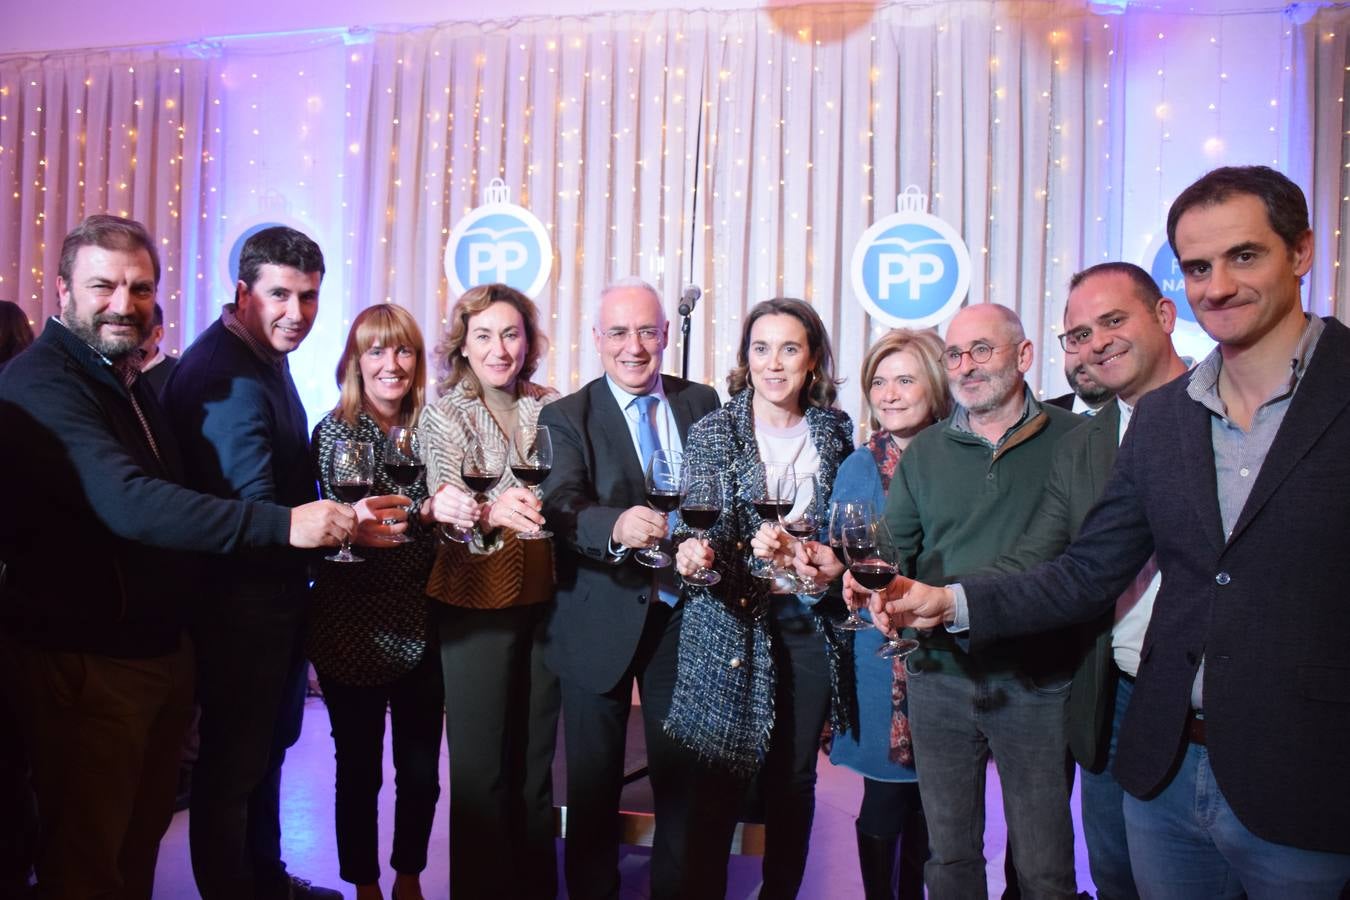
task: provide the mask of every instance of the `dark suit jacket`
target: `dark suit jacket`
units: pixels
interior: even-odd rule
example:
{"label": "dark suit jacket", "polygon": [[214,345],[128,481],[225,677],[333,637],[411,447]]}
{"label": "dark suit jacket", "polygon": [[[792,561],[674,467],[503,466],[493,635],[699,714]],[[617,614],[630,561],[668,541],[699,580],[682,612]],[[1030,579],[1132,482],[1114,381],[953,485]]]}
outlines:
{"label": "dark suit jacket", "polygon": [[[993,566],[1003,571],[1022,571],[1060,554],[1077,535],[1085,517],[1101,495],[1115,463],[1120,416],[1120,406],[1113,400],[1091,419],[1067,434],[1057,445],[1051,471],[1036,512],[1019,542]],[[1082,628],[1083,656],[1075,671],[1070,695],[1068,734],[1070,748],[1078,762],[1091,771],[1101,771],[1105,764],[1112,717],[1116,674],[1111,637],[1114,609]]]}
{"label": "dark suit jacket", "polygon": [[1077,396],[1072,390],[1070,392],[1059,396],[1042,401],[1043,403],[1059,407],[1073,412],[1074,402]]}
{"label": "dark suit jacket", "polygon": [[1088,514],[1079,537],[1064,555],[1021,576],[967,581],[973,644],[1100,616],[1153,552],[1164,578],[1144,643],[1133,697],[1119,738],[1115,777],[1133,796],[1150,797],[1167,785],[1182,750],[1192,682],[1203,654],[1208,756],[1218,785],[1243,825],[1265,840],[1321,851],[1350,853],[1350,769],[1344,764],[1350,733],[1350,555],[1344,547],[1350,516],[1350,329],[1330,318],[1233,531],[1225,540],[1219,511],[1209,411],[1187,396],[1188,375],[1148,395],[1140,403],[1101,502]]}
{"label": "dark suit jacket", "polygon": [[[542,409],[538,423],[549,426],[555,455],[551,472],[543,487],[544,514],[555,537],[556,601],[550,621],[547,660],[554,672],[600,694],[614,688],[629,667],[645,624],[652,587],[653,570],[633,560],[630,554],[618,565],[609,561],[608,547],[614,524],[623,510],[646,503],[644,472],[633,447],[627,422],[603,377]],[[709,387],[662,375],[664,391],[674,413],[683,442],[692,423],[719,406],[718,394]]]}

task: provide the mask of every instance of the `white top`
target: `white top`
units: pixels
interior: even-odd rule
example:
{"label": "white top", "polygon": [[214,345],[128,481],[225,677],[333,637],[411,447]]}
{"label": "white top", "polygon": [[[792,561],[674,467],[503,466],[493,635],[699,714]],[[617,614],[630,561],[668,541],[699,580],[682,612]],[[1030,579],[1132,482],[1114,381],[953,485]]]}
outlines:
{"label": "white top", "polygon": [[[765,463],[792,463],[798,480],[809,475],[818,475],[820,468],[820,458],[810,436],[808,424],[804,418],[796,424],[787,428],[777,428],[762,424],[756,424],[755,434],[761,460]],[[798,490],[790,516],[798,514],[814,501],[813,493],[810,489],[802,490],[799,482]]]}
{"label": "white top", "polygon": [[[1117,600],[1112,635],[1113,656],[1117,667],[1131,676],[1135,676],[1138,670],[1143,640],[1148,627],[1161,580],[1155,556],[1151,557]],[[1122,441],[1131,420],[1133,408],[1117,397],[1120,413],[1118,443]]]}

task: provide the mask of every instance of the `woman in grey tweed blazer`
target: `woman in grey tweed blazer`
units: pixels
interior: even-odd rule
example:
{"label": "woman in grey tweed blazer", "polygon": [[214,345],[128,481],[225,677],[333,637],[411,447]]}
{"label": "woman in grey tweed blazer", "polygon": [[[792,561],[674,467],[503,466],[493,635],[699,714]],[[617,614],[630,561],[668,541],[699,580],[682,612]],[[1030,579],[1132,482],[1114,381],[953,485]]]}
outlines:
{"label": "woman in grey tweed blazer", "polygon": [[[762,529],[771,529],[752,508],[763,488],[755,467],[764,459],[793,463],[799,474],[815,474],[817,490],[811,501],[822,515],[840,462],[854,449],[850,417],[832,406],[835,396],[832,354],[822,321],[810,305],[796,299],[775,299],[757,304],[746,317],[736,367],[727,378],[732,400],[691,427],[685,446],[684,466],[719,472],[723,479],[722,513],[705,543],[689,537],[688,528],[677,529],[679,572],[688,576],[701,564],[715,569],[723,579],[713,587],[687,586],[674,695],[665,730],[711,765],[748,779],[761,774],[767,835],[761,898],[795,897],[804,869],[814,807],[815,770],[821,729],[837,695],[838,649],[828,622],[813,609],[811,597],[770,593],[770,582],[750,574],[751,539]],[[740,797],[731,797],[712,816],[729,834],[739,810]]]}

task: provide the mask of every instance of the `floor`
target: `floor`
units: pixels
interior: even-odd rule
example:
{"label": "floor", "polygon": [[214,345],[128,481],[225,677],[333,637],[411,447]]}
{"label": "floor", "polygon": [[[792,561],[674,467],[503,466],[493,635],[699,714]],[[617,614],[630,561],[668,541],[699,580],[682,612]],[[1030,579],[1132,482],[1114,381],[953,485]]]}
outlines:
{"label": "floor", "polygon": [[[288,755],[283,782],[283,827],[284,855],[292,872],[325,886],[343,889],[348,898],[355,896],[351,886],[340,882],[334,848],[332,798],[333,754],[326,712],[320,699],[309,699],[301,739]],[[800,897],[809,900],[862,897],[853,825],[861,795],[861,779],[850,771],[834,767],[822,757],[817,793],[817,807],[807,871]],[[198,895],[191,879],[187,840],[187,812],[177,813],[161,847],[155,896],[169,900],[190,900]],[[990,767],[987,805],[986,852],[990,897],[1000,897],[1004,885],[1003,862],[1006,828],[1002,815],[996,772]],[[447,796],[442,792],[428,869],[423,873],[422,884],[428,900],[446,900],[448,893],[448,830]],[[646,900],[649,851],[626,847],[620,860],[624,900]],[[729,874],[728,899],[749,900],[757,895],[759,884],[759,858],[733,857]],[[1075,851],[1080,889],[1092,890],[1078,819],[1078,801],[1076,788],[1073,803],[1077,844]],[[392,818],[392,790],[387,787],[381,796],[382,858],[387,859]],[[386,752],[386,785],[392,785],[392,767]],[[442,784],[447,783],[445,750],[442,754]],[[385,875],[386,891],[392,882],[392,875]]]}

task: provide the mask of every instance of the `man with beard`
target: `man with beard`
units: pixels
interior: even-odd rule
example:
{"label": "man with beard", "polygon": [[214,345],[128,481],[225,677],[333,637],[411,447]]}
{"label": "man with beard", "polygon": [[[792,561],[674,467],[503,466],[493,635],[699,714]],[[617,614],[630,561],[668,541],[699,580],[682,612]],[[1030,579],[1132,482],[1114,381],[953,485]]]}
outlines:
{"label": "man with beard", "polygon": [[[232,561],[212,574],[216,590],[197,607],[194,626],[199,658],[200,745],[191,794],[190,838],[195,879],[204,900],[251,898],[340,898],[340,894],[289,875],[280,855],[280,776],[286,750],[299,738],[307,670],[301,649],[301,632],[310,575],[305,555],[286,553]],[[307,416],[292,379],[286,356],[302,344],[317,315],[324,260],[318,244],[294,229],[278,225],[253,234],[241,248],[235,302],[185,351],[165,390],[164,401],[184,449],[190,484],[215,496],[292,504],[315,500],[318,493],[310,456]]]}
{"label": "man with beard", "polygon": [[1046,400],[1046,404],[1060,407],[1081,415],[1093,416],[1114,398],[1114,392],[1094,379],[1076,351],[1070,351],[1065,349],[1064,368],[1065,377],[1071,389],[1068,393]]}
{"label": "man with beard", "polygon": [[[931,896],[939,898],[987,897],[983,840],[985,771],[991,753],[998,766],[1011,847],[1022,890],[1028,896],[1068,898],[1077,895],[1066,761],[1065,706],[1073,663],[1062,635],[1047,635],[989,648],[977,656],[966,654],[945,632],[936,632],[908,660],[910,720],[932,851],[924,876]],[[1064,410],[1038,404],[1023,380],[1033,361],[1033,348],[1013,310],[981,303],[962,310],[949,325],[943,359],[957,408],[945,422],[919,433],[904,454],[888,493],[886,515],[900,572],[940,584],[990,564],[1010,548],[1031,521],[1058,439],[1084,420]]]}
{"label": "man with beard", "polygon": [[183,637],[185,602],[197,582],[187,554],[335,544],[352,529],[353,514],[336,503],[318,502],[292,509],[271,503],[216,499],[184,489],[180,452],[152,393],[139,378],[140,345],[148,334],[160,270],[153,240],[138,222],[102,215],[88,218],[64,240],[57,279],[61,316],[50,319],[37,342],[0,374],[0,491],[15,514],[0,519],[0,676],[30,755],[42,826],[37,865],[41,896],[150,898],[158,846],[172,814],[178,754],[192,699],[192,647]]}

